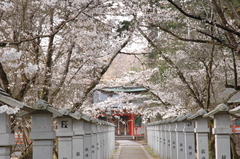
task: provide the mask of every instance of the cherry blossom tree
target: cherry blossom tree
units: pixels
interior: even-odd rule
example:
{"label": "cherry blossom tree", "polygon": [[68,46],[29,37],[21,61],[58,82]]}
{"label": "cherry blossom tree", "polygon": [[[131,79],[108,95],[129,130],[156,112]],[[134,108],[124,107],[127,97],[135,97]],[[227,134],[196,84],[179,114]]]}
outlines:
{"label": "cherry blossom tree", "polygon": [[[72,111],[78,110],[85,111],[91,110],[96,115],[94,111],[104,109],[113,102],[109,99],[108,103],[90,107],[92,92],[95,87],[102,87],[99,84],[102,77],[111,65],[117,55],[134,56],[141,60],[143,67],[130,72],[120,79],[115,79],[114,82],[109,81],[106,85],[139,85],[148,89],[151,94],[150,100],[146,102],[146,107],[142,108],[136,107],[135,111],[143,110],[146,117],[153,116],[157,110],[164,115],[164,111],[179,114],[189,109],[193,111],[198,108],[211,109],[218,103],[217,93],[222,91],[227,86],[239,90],[238,82],[239,41],[239,0],[206,1],[186,0],[121,0],[117,1],[105,0],[71,0],[67,1],[27,0],[2,0],[0,6],[0,83],[6,92],[16,99],[31,105],[38,99],[44,99],[57,108],[62,107],[71,108]],[[146,45],[146,40],[148,44],[148,49],[139,50],[138,45]],[[135,45],[136,39],[144,39]],[[6,110],[5,105],[0,111]]]}
{"label": "cherry blossom tree", "polygon": [[[153,53],[157,54],[161,61],[165,61],[167,66],[165,70],[173,73],[172,77],[176,80],[166,87],[170,90],[171,86],[176,86],[173,84],[182,84],[179,94],[186,94],[191,98],[184,98],[189,100],[184,103],[192,104],[207,110],[212,106],[216,105],[216,94],[226,86],[235,88],[238,91],[237,61],[238,49],[239,34],[237,29],[239,25],[238,22],[238,14],[236,6],[240,2],[236,1],[223,1],[219,2],[213,1],[172,1],[152,1],[129,3],[125,5],[135,9],[135,19],[138,30],[153,49]],[[178,92],[175,88],[174,93]],[[169,74],[166,79],[169,79]],[[180,93],[185,91],[187,93]],[[161,67],[161,62],[159,66]]]}
{"label": "cherry blossom tree", "polygon": [[[30,105],[34,104],[37,99],[43,99],[57,108],[64,107],[72,109],[74,111],[80,108],[88,96],[89,92],[98,84],[102,76],[108,69],[114,59],[131,40],[134,29],[131,25],[125,29],[120,29],[125,26],[120,23],[121,19],[116,18],[110,11],[116,7],[107,1],[94,1],[88,0],[84,1],[55,1],[21,0],[17,1],[5,0],[0,2],[0,36],[0,83],[4,90],[14,98]],[[29,128],[29,122],[23,118],[18,118],[13,116],[13,126],[21,127],[23,132]],[[11,110],[4,105],[0,107],[0,111],[14,114],[19,110]],[[122,18],[130,19],[129,15],[125,17],[122,14]]]}
{"label": "cherry blossom tree", "polygon": [[[152,93],[161,101],[162,105],[167,106],[167,110],[179,111],[186,110],[193,112],[200,108],[204,108],[208,111],[216,106],[220,102],[227,102],[230,97],[239,90],[238,80],[239,42],[239,14],[237,6],[239,6],[239,1],[196,1],[192,0],[188,1],[168,0],[166,1],[152,1],[129,3],[126,2],[126,6],[135,9],[135,24],[138,30],[141,34],[149,43],[152,53],[149,57],[153,56],[156,64],[148,63],[160,69],[151,75],[151,78],[144,78],[145,71],[139,76],[139,71],[133,74],[127,79],[131,79],[129,83],[133,83],[147,86]],[[225,88],[233,88],[236,90],[233,94],[227,95],[224,101],[219,101],[217,94]]]}
{"label": "cherry blossom tree", "polygon": [[[62,2],[54,1],[50,3],[46,1],[5,1],[1,2],[2,9],[1,20],[1,63],[0,67],[1,83],[6,91],[18,100],[28,102],[35,102],[31,99],[41,98],[58,107],[67,106],[75,110],[82,106],[83,102],[90,96],[89,92],[98,84],[103,74],[107,71],[113,60],[119,53],[127,55],[142,56],[147,55],[155,57],[146,59],[147,66],[153,61],[152,65],[153,70],[144,70],[140,78],[131,78],[131,82],[145,86],[165,107],[181,105],[185,107],[196,106],[208,109],[217,102],[215,98],[218,91],[226,85],[238,89],[237,72],[238,36],[238,13],[235,7],[238,1],[205,2],[193,1],[124,1],[67,1]],[[133,52],[122,49],[130,45],[134,40],[130,41],[133,33],[138,38],[144,38],[148,41],[149,49],[144,53],[136,53],[136,48]],[[146,71],[155,72],[150,76],[145,76]],[[68,98],[64,97],[68,93]]]}
{"label": "cherry blossom tree", "polygon": [[147,63],[148,69],[137,72],[131,72],[126,76],[119,79],[119,83],[115,81],[107,84],[131,85],[134,84],[146,87],[159,102],[164,107],[180,113],[187,110],[196,111],[199,107],[208,110],[213,109],[218,103],[227,101],[219,101],[218,97],[218,93],[229,87],[235,88],[237,93],[238,87],[238,67],[237,63],[238,59],[238,45],[239,41],[238,32],[238,14],[236,6],[240,2],[236,1],[224,1],[218,2],[212,1],[167,1],[122,1],[123,5],[124,11],[134,15],[133,23],[141,37],[145,38],[149,44],[149,50],[144,53],[138,53],[135,51],[122,52],[123,54],[128,55],[140,56],[148,54],[148,58],[145,62]]}
{"label": "cherry blossom tree", "polygon": [[[127,45],[131,38],[132,28],[120,32],[116,32],[119,28],[118,23],[114,18],[109,18],[110,9],[115,7],[106,1],[82,1],[72,2],[58,1],[54,2],[44,1],[5,1],[1,2],[1,22],[1,66],[0,64],[1,83],[4,89],[16,99],[32,104],[37,98],[44,99],[55,106],[64,107],[66,104],[69,108],[75,105],[77,109],[85,99],[89,93],[99,81],[119,52]],[[68,93],[68,98],[63,97]]]}

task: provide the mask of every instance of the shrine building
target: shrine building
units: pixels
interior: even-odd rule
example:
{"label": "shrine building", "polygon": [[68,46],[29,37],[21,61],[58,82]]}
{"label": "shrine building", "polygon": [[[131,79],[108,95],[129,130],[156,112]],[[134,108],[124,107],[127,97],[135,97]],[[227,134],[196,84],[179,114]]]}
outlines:
{"label": "shrine building", "polygon": [[[101,114],[98,118],[101,119],[114,123],[116,127],[115,128],[115,135],[118,136],[135,136],[135,137],[139,136],[143,136],[145,132],[145,127],[143,123],[142,125],[142,114],[137,114],[131,113],[124,109],[124,103],[120,103],[122,104],[115,104],[110,107],[109,107],[103,112]],[[105,88],[97,89],[94,93],[94,103],[102,102],[112,97],[118,98],[118,95],[120,99],[121,97],[117,94],[120,92],[132,94],[140,94],[148,92],[147,88],[141,87],[103,87]],[[134,106],[142,106],[143,104],[143,99],[134,99],[136,100],[127,101],[130,103]],[[123,108],[121,112],[119,111],[119,107],[123,107]]]}

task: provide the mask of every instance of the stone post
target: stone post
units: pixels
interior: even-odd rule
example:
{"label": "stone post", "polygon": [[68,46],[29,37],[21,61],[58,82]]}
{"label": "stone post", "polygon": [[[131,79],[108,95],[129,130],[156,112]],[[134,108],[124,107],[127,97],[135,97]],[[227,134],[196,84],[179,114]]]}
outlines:
{"label": "stone post", "polygon": [[153,150],[154,144],[154,128],[153,130],[154,126],[152,125],[150,126],[151,132],[150,140],[151,142],[151,147]]}
{"label": "stone post", "polygon": [[151,147],[153,150],[154,144],[154,126],[152,125],[150,126],[151,132],[151,137],[150,135],[151,141],[150,139],[151,143]]}
{"label": "stone post", "polygon": [[108,153],[109,149],[108,142],[107,134],[108,130],[106,124],[106,123],[103,125],[104,129],[104,145],[103,143],[104,147],[104,158],[107,159],[109,158]]}
{"label": "stone post", "polygon": [[98,131],[97,136],[97,156],[101,159],[102,159],[102,148],[101,141],[102,143],[101,132],[102,134],[101,129],[101,124],[103,123],[101,123],[97,125],[97,133]]}
{"label": "stone post", "polygon": [[112,132],[114,131],[113,126],[109,123],[108,123],[109,137],[108,136],[109,140],[109,148],[110,146],[109,151],[110,149],[109,156],[111,157],[114,151],[114,146],[113,142],[115,142],[115,138],[114,140]]}
{"label": "stone post", "polygon": [[91,149],[92,155],[92,159],[97,159],[98,158],[97,153],[97,148],[96,150],[97,146],[97,123],[96,119],[93,118],[92,121],[92,125],[91,123],[92,129],[92,145]]}
{"label": "stone post", "polygon": [[228,113],[229,108],[228,106],[224,104],[220,104],[212,111],[204,115],[204,117],[214,117],[214,123],[213,134],[215,134],[215,155],[216,159],[229,159],[231,158],[230,145],[230,134],[232,133],[232,129],[230,127],[230,116],[229,111]]}
{"label": "stone post", "polygon": [[54,140],[56,136],[55,130],[54,132],[53,129],[53,114],[60,116],[63,115],[55,109],[44,101],[43,100],[39,100],[34,106],[33,104],[34,111],[33,111],[28,114],[31,114],[32,118],[32,129],[30,133],[30,139],[32,139],[33,143],[33,159],[51,159],[53,158]]}
{"label": "stone post", "polygon": [[200,109],[200,110],[195,113],[195,114],[188,118],[191,120],[195,120],[195,127],[194,131],[196,134],[196,140],[197,154],[197,158],[200,159],[207,159],[209,158],[208,143],[208,135],[209,131],[208,124],[208,120],[207,118],[203,118],[203,115],[207,113],[206,112],[204,109]]}
{"label": "stone post", "polygon": [[78,120],[73,120],[73,129],[75,136],[74,134],[72,141],[73,139],[73,159],[84,159],[84,153],[83,138],[85,133],[84,130],[84,120],[82,119]]}
{"label": "stone post", "polygon": [[115,128],[114,124],[111,124],[112,130],[112,153],[114,153],[115,147]]}
{"label": "stone post", "polygon": [[157,143],[158,145],[157,140],[157,125],[156,124],[153,126],[154,130],[154,148],[153,149],[155,154],[159,153],[157,151]]}
{"label": "stone post", "polygon": [[149,133],[150,137],[150,143],[152,150],[153,148],[153,139],[154,141],[153,136],[153,125],[150,125],[150,129],[149,127],[150,131],[150,135]]}
{"label": "stone post", "polygon": [[[62,116],[57,118],[58,124],[58,128],[56,134],[58,138],[58,158],[61,159],[70,159],[68,158],[75,159],[83,159],[83,152],[79,149],[83,149],[83,144],[80,142],[83,140],[78,140],[82,137],[79,138],[79,134],[82,134],[83,128],[83,122],[80,122],[79,119],[81,119],[81,115],[80,113],[76,111],[75,113],[70,113],[67,109],[63,108],[59,111],[65,116]],[[79,148],[79,144],[80,146],[82,148]],[[80,131],[79,129],[80,127]]]}
{"label": "stone post", "polygon": [[166,144],[167,146],[166,141],[167,143],[166,134],[166,122],[168,121],[164,120],[162,124],[164,125],[162,125],[163,131],[162,138],[163,138],[162,142],[163,140],[163,149],[162,153],[163,159],[167,158],[166,157],[166,150],[167,152],[166,147],[167,149]]}
{"label": "stone post", "polygon": [[72,118],[66,115],[65,116],[57,119],[58,123],[58,129],[56,133],[56,135],[58,138],[58,158],[61,159],[72,159],[73,157],[73,152],[72,139],[74,134],[73,129],[73,123]]}
{"label": "stone post", "polygon": [[177,153],[177,159],[185,159],[185,137],[183,131],[184,125],[184,121],[183,123],[181,118],[183,117],[180,117],[177,123],[176,132],[176,137]]}
{"label": "stone post", "polygon": [[166,120],[162,120],[161,124],[162,128],[162,147],[161,152],[162,150],[161,155],[163,159],[164,159],[166,154],[166,135],[165,137],[166,131],[165,133],[166,129],[165,131],[166,125],[165,127],[166,124]]}
{"label": "stone post", "polygon": [[166,155],[166,159],[170,159],[170,155],[171,145],[171,137],[170,130],[171,126],[170,119],[169,119],[167,124],[166,127],[166,138],[167,138],[166,142],[167,150]]}
{"label": "stone post", "polygon": [[[11,123],[9,117],[10,116],[5,113],[0,113],[0,159],[9,159],[11,154],[10,153],[11,146],[15,144],[15,135],[11,133]],[[21,102],[14,99],[7,93],[6,93],[4,89],[0,86],[0,103],[4,105],[6,104],[7,105],[10,107],[14,108],[18,108],[25,111],[32,111],[33,109],[33,108],[28,106]],[[19,116],[19,113],[18,114]]]}
{"label": "stone post", "polygon": [[54,144],[53,142],[56,136],[54,130],[53,132],[52,114],[44,112],[38,112],[40,113],[33,114],[32,117],[32,130],[30,133],[30,139],[33,140],[33,159],[52,159],[53,157],[53,152]]}
{"label": "stone post", "polygon": [[88,120],[90,121],[84,121],[84,128],[85,132],[83,142],[84,140],[84,157],[82,158],[87,159],[92,159],[92,125],[90,119]]}
{"label": "stone post", "polygon": [[184,128],[183,130],[185,138],[185,158],[188,159],[195,159],[195,143],[194,126],[194,122],[191,120],[187,120],[189,121],[185,120],[192,115],[189,112],[185,117],[184,124]]}
{"label": "stone post", "polygon": [[160,139],[159,141],[160,137],[160,126],[158,121],[156,124],[157,133],[156,131],[156,133],[157,139],[156,137],[157,146],[156,144],[157,148],[156,146],[157,151],[156,151],[159,156],[160,150],[160,143],[159,145]]}
{"label": "stone post", "polygon": [[104,124],[102,124],[100,128],[101,129],[100,138],[101,138],[100,143],[101,154],[101,158],[104,159],[105,155],[105,151],[104,142]]}
{"label": "stone post", "polygon": [[160,150],[159,153],[160,159],[162,157],[163,159],[163,150],[164,152],[163,145],[163,125],[161,121],[160,126],[160,132],[159,136],[160,134],[159,141],[159,146]]}
{"label": "stone post", "polygon": [[0,159],[10,159],[10,154],[11,156],[10,152],[11,146],[14,145],[14,141],[15,137],[14,139],[14,134],[11,133],[11,123],[9,117],[10,116],[5,113],[3,113],[1,114],[0,112]]}
{"label": "stone post", "polygon": [[108,153],[109,159],[111,157],[112,153],[112,147],[111,134],[111,128],[109,122],[107,125],[108,132],[107,133],[108,138],[107,136],[108,140],[108,145],[109,149]]}
{"label": "stone post", "polygon": [[147,132],[147,142],[150,148],[151,148],[150,139],[150,132],[151,134],[150,130],[150,126],[148,124],[146,128]]}
{"label": "stone post", "polygon": [[176,120],[177,122],[178,118],[173,119],[171,120],[170,131],[170,140],[171,144],[170,153],[170,159],[177,159],[177,152],[176,137],[176,129],[177,125]]}

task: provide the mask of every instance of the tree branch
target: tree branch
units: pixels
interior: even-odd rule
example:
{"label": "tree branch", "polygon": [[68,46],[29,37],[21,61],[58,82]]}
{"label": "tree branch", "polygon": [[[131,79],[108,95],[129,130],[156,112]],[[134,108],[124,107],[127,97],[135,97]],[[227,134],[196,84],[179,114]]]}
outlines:
{"label": "tree branch", "polygon": [[86,99],[89,93],[94,89],[97,84],[99,84],[100,80],[102,77],[107,71],[111,65],[113,61],[116,57],[126,45],[127,45],[130,40],[132,36],[133,32],[131,32],[131,34],[129,36],[123,43],[120,47],[113,55],[109,61],[108,64],[103,67],[102,66],[101,73],[100,71],[98,76],[97,74],[97,79],[93,81],[91,85],[85,90],[84,95],[83,94],[81,101],[80,99],[80,103],[76,104],[75,107],[72,107],[71,111],[74,111],[78,109]]}
{"label": "tree branch", "polygon": [[171,106],[171,104],[167,102],[165,102],[154,92],[150,89],[146,87],[142,86],[145,88],[155,97],[165,106]]}
{"label": "tree branch", "polygon": [[[224,14],[218,4],[217,4],[216,0],[212,0],[213,5],[219,15],[220,18],[223,24],[223,26],[228,27],[226,26],[231,26],[229,25],[228,24],[228,23],[224,15]],[[235,43],[236,45],[236,41],[233,35],[228,32],[227,31],[227,35],[231,38],[230,39],[234,45]]]}
{"label": "tree branch", "polygon": [[7,75],[3,68],[2,64],[0,62],[0,77],[2,84],[3,89],[9,94],[11,95],[11,92],[9,88],[8,87],[9,82],[8,81]]}
{"label": "tree branch", "polygon": [[131,55],[135,55],[133,56],[138,55],[146,55],[151,54],[146,52],[147,53],[138,53],[124,52],[120,51],[119,54]]}
{"label": "tree branch", "polygon": [[[202,34],[211,38],[215,40],[221,44],[223,44],[223,46],[228,46],[229,48],[229,44],[225,44],[224,41],[219,38],[218,38],[214,36],[212,36],[214,35],[203,31],[199,29],[196,29],[196,31]],[[233,47],[232,45],[231,49]]]}
{"label": "tree branch", "polygon": [[[178,39],[182,41],[191,42],[203,43],[215,45],[224,46],[230,48],[235,49],[235,46],[228,44],[217,42],[212,41],[208,40],[194,39],[190,39],[181,37],[178,35],[167,29],[162,27],[162,26],[155,24],[151,24],[151,26],[157,27],[163,31],[168,33]],[[219,39],[215,38],[215,40],[219,41]],[[205,33],[204,34],[210,36],[209,34]],[[203,32],[201,33],[203,34]]]}
{"label": "tree branch", "polygon": [[183,74],[180,70],[173,62],[173,61],[162,53],[161,49],[158,48],[152,41],[142,30],[138,25],[137,28],[145,39],[149,42],[149,44],[157,50],[158,50],[158,52],[165,61],[172,67],[177,71],[177,73],[183,84],[185,84],[187,88],[191,94],[192,96],[201,108],[204,108],[204,106],[200,99],[197,96],[194,91],[186,80]]}
{"label": "tree branch", "polygon": [[77,13],[74,17],[67,20],[61,22],[61,23],[54,27],[53,31],[49,34],[43,35],[37,35],[33,37],[22,39],[21,39],[18,41],[4,41],[0,42],[0,47],[4,47],[8,45],[18,45],[24,42],[32,41],[38,38],[42,38],[51,37],[58,33],[66,24],[70,22],[75,20],[81,13],[89,7],[92,2],[93,4],[93,1],[90,1],[84,8]]}
{"label": "tree branch", "polygon": [[193,15],[186,12],[178,5],[174,2],[172,1],[174,0],[168,0],[168,2],[169,2],[184,15],[190,18],[204,22],[210,25],[215,26],[219,28],[221,28],[221,29],[234,34],[240,37],[240,32],[237,31],[229,28],[223,25],[217,23],[213,21],[211,21],[207,19],[203,18],[200,16]]}
{"label": "tree branch", "polygon": [[54,91],[51,93],[49,103],[52,104],[53,100],[53,98],[57,95],[64,83],[68,73],[69,69],[71,56],[73,51],[74,45],[75,47],[75,42],[73,42],[70,47],[69,50],[66,62],[66,64],[65,68],[63,72],[62,78],[61,78],[59,83]]}

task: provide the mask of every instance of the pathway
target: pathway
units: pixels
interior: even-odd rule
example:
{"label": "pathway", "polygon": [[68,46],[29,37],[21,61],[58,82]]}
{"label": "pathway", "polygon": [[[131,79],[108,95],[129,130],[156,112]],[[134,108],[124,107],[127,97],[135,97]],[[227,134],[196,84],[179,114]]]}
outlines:
{"label": "pathway", "polygon": [[152,157],[145,149],[142,145],[142,144],[128,140],[119,140],[115,141],[120,144],[119,145],[117,152],[113,155],[113,159],[153,159]]}

